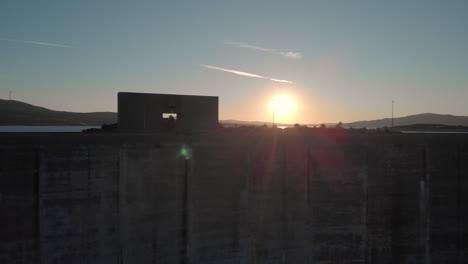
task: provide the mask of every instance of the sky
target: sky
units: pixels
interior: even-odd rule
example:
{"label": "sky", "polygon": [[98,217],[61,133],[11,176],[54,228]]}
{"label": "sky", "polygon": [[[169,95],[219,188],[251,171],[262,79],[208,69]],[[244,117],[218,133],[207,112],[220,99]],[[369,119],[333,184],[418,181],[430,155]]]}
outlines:
{"label": "sky", "polygon": [[271,101],[279,95],[286,95],[294,101],[294,110],[286,116],[277,117],[277,122],[308,124],[358,121],[390,117],[393,99],[395,117],[428,112],[468,116],[468,1],[371,0],[279,1],[219,1],[157,1],[83,0],[77,1],[1,0],[0,5],[0,98],[7,100],[11,89],[13,99],[56,110],[84,112],[105,111],[116,111],[118,91],[219,96],[219,116],[220,120],[272,121]]}

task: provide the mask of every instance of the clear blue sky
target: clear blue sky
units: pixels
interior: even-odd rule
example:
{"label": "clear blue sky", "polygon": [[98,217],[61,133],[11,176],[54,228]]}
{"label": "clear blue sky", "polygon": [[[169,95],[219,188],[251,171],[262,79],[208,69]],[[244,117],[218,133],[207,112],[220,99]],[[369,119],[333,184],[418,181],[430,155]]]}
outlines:
{"label": "clear blue sky", "polygon": [[92,111],[116,111],[117,91],[206,95],[218,95],[220,99],[220,119],[234,119],[270,121],[271,115],[268,104],[276,94],[287,94],[296,100],[296,111],[282,121],[311,123],[365,120],[387,117],[391,115],[391,100],[395,100],[395,116],[401,116],[426,112],[468,115],[468,1],[396,1],[331,1],[115,1],[86,0],[74,1],[40,1],[2,0],[0,6],[0,98],[8,99],[8,89],[12,90],[14,99],[58,110],[87,112]]}

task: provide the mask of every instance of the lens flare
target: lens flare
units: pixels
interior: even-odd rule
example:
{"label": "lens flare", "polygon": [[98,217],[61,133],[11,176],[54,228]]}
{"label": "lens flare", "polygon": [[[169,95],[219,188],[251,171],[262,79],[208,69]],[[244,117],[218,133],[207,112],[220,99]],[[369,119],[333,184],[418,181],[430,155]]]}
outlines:
{"label": "lens flare", "polygon": [[184,146],[184,147],[181,148],[179,155],[187,160],[191,159],[190,158],[190,152],[188,148]]}

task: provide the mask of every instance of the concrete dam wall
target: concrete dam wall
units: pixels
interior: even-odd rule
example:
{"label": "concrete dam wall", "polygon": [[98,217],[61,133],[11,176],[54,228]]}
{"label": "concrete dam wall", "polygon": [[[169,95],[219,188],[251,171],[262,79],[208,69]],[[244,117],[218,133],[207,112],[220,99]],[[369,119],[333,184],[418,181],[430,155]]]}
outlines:
{"label": "concrete dam wall", "polygon": [[291,129],[284,131],[261,130],[245,131],[240,129],[202,135],[96,134],[0,134],[0,263],[319,263],[468,263],[468,135],[353,134],[341,131],[314,133]]}

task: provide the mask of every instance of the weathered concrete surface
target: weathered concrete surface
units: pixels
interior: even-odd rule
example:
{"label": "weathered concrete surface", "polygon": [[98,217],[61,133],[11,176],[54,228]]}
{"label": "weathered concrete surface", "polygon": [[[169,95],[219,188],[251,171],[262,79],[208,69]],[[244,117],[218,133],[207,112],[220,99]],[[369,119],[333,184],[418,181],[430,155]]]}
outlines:
{"label": "weathered concrete surface", "polygon": [[34,263],[38,258],[38,248],[39,244],[38,237],[39,232],[38,226],[37,183],[37,162],[35,150],[29,149],[19,149],[13,148],[5,149],[0,150],[0,160],[0,263]]}
{"label": "weathered concrete surface", "polygon": [[97,134],[44,134],[0,135],[0,263],[468,263],[468,258],[468,188],[468,137],[460,135],[349,134],[339,130],[326,132],[291,130],[276,132],[258,129],[249,131],[233,130],[201,135]]}

